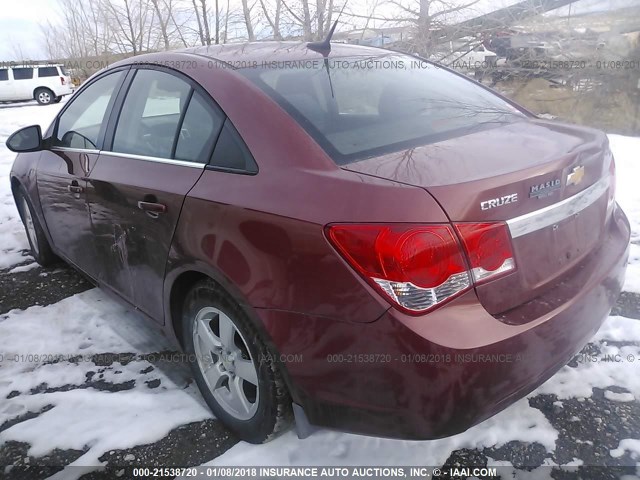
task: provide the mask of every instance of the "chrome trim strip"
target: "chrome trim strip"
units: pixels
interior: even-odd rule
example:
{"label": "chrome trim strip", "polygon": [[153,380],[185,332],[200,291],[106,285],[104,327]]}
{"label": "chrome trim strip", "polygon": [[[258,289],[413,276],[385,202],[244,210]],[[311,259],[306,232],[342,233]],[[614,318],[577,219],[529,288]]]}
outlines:
{"label": "chrome trim strip", "polygon": [[147,156],[124,153],[115,152],[107,151],[101,151],[100,154],[122,158],[168,164],[179,166],[191,167],[192,168],[205,169],[206,164],[192,162],[179,160],[169,159]]}
{"label": "chrome trim strip", "polygon": [[610,176],[608,175],[586,189],[572,196],[557,203],[512,219],[506,221],[513,239],[552,225],[580,212],[592,204],[597,200],[608,190],[610,182]]}
{"label": "chrome trim strip", "polygon": [[90,149],[74,148],[57,146],[50,149],[53,151],[70,152],[89,153],[94,154],[98,154],[101,152],[98,150],[94,149]]}
{"label": "chrome trim strip", "polygon": [[116,157],[137,160],[150,161],[158,163],[162,163],[180,166],[184,166],[194,168],[203,169],[207,165],[194,162],[146,156],[124,153],[87,149],[64,147],[52,147],[51,151],[72,152],[86,153],[115,156]]}

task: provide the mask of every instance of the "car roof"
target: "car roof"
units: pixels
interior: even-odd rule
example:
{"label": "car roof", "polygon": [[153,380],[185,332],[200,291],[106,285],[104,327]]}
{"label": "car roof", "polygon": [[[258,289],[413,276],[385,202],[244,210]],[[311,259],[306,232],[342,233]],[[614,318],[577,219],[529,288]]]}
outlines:
{"label": "car roof", "polygon": [[[251,67],[253,62],[271,62],[294,61],[323,59],[322,54],[308,48],[306,42],[281,41],[283,42],[270,41],[266,42],[255,42],[224,44],[194,47],[181,50],[175,53],[183,52],[202,56],[228,63],[235,68]],[[384,49],[358,45],[338,43],[332,43],[329,58],[359,56],[376,57],[388,54],[393,52]]]}

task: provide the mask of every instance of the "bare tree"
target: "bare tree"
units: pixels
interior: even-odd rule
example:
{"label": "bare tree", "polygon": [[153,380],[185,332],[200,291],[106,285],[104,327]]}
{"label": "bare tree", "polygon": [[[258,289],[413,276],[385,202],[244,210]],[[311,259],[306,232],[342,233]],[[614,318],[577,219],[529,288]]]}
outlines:
{"label": "bare tree", "polygon": [[211,45],[211,39],[209,25],[207,0],[192,0],[193,6],[195,13],[198,25],[198,30],[200,41],[202,45]]}
{"label": "bare tree", "polygon": [[23,63],[24,62],[28,59],[24,52],[20,43],[12,42],[11,45],[11,49],[13,58],[19,62]]}
{"label": "bare tree", "polygon": [[[171,20],[171,24],[173,28],[173,34],[179,41],[182,46],[187,47],[190,45],[188,34],[190,30],[189,26],[190,16],[176,7],[172,6],[168,9],[168,13]],[[178,18],[183,19],[178,23]],[[171,0],[169,4],[171,6]]]}
{"label": "bare tree", "polygon": [[[426,55],[430,54],[435,44],[433,35],[441,36],[443,31],[459,28],[455,25],[462,14],[469,12],[471,7],[481,0],[468,0],[461,2],[454,0],[389,0],[383,3],[375,2],[371,11],[365,15],[352,11],[346,12],[347,16],[358,19],[364,19],[366,28],[371,21],[378,21],[387,26],[406,26],[412,30],[411,41],[404,46],[406,50]],[[386,6],[389,13],[378,13],[377,9],[382,6]]]}
{"label": "bare tree", "polygon": [[274,10],[270,14],[269,8],[264,0],[260,0],[260,2],[263,14],[270,27],[272,31],[272,35],[274,40],[282,40],[283,38],[280,29],[280,24],[282,8],[282,0],[275,0]]}
{"label": "bare tree", "polygon": [[145,43],[145,32],[149,32],[153,23],[154,12],[149,7],[149,0],[103,0],[105,4],[109,24],[112,26],[114,35],[113,40],[121,53],[131,52],[134,56],[149,48],[150,41],[148,36]]}
{"label": "bare tree", "polygon": [[224,32],[223,43],[226,43],[228,38],[228,32],[230,13],[230,0],[227,0],[227,7],[225,17],[225,25]]}
{"label": "bare tree", "polygon": [[[168,32],[167,28],[171,18],[170,11],[166,12],[162,10],[161,11],[160,0],[150,0],[154,8],[156,16],[158,20],[165,51],[170,49],[170,44]],[[167,7],[167,2],[163,2],[163,7]],[[172,4],[169,2],[169,6]]]}
{"label": "bare tree", "polygon": [[252,10],[255,5],[255,3],[249,7],[249,0],[241,0],[243,14],[247,35],[249,41],[255,41],[254,28],[252,22]]}
{"label": "bare tree", "polygon": [[[50,59],[71,59],[75,61],[80,75],[86,77],[95,70],[79,60],[91,57],[100,57],[111,52],[113,41],[113,33],[109,24],[105,10],[105,2],[101,0],[90,2],[78,3],[73,0],[58,0],[61,8],[61,21],[55,24],[50,21],[41,26],[46,50]],[[95,64],[100,65],[101,61]]]}
{"label": "bare tree", "polygon": [[308,0],[302,0],[296,4],[289,0],[281,0],[283,5],[291,20],[292,27],[302,29],[303,39],[307,41],[319,39],[323,38],[326,34],[326,32],[330,26],[334,7],[333,0],[316,0],[314,5]]}

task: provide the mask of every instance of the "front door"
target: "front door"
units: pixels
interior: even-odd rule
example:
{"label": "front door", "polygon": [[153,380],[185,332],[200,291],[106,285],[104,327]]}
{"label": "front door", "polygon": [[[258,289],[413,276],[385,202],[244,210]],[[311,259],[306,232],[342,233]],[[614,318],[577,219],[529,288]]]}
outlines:
{"label": "front door", "polygon": [[16,95],[12,73],[9,68],[0,68],[0,102],[8,101],[16,99]]}
{"label": "front door", "polygon": [[54,245],[58,252],[70,261],[91,274],[93,242],[91,238],[91,233],[88,206],[86,200],[87,175],[90,165],[94,164],[97,156],[96,152],[54,148],[50,150],[43,151],[39,164],[37,180],[38,189],[45,221]]}
{"label": "front door", "polygon": [[100,279],[148,315],[162,323],[164,318],[163,301],[164,276],[169,250],[185,196],[201,176],[203,169],[209,158],[224,118],[222,114],[202,92],[196,91],[186,79],[162,70],[138,68],[125,98],[115,126],[110,148],[106,146],[91,174],[88,198],[98,258],[102,261]]}
{"label": "front door", "polygon": [[105,125],[104,121],[124,76],[123,70],[98,78],[75,96],[56,121],[50,140],[50,149],[43,151],[38,164],[37,184],[45,222],[56,250],[69,261],[93,276],[98,273],[87,199],[88,191],[91,187],[88,180],[99,155],[98,147],[104,134]]}

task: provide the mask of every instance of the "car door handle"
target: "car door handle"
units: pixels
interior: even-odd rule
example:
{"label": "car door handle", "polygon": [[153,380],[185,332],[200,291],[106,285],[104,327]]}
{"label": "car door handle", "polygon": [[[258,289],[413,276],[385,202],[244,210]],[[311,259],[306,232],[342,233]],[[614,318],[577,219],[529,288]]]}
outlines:
{"label": "car door handle", "polygon": [[167,206],[163,204],[154,202],[138,201],[138,208],[147,212],[152,213],[158,214],[162,213],[166,213],[167,209]]}
{"label": "car door handle", "polygon": [[77,185],[72,184],[68,186],[68,190],[70,193],[79,194],[84,192],[84,187]]}

